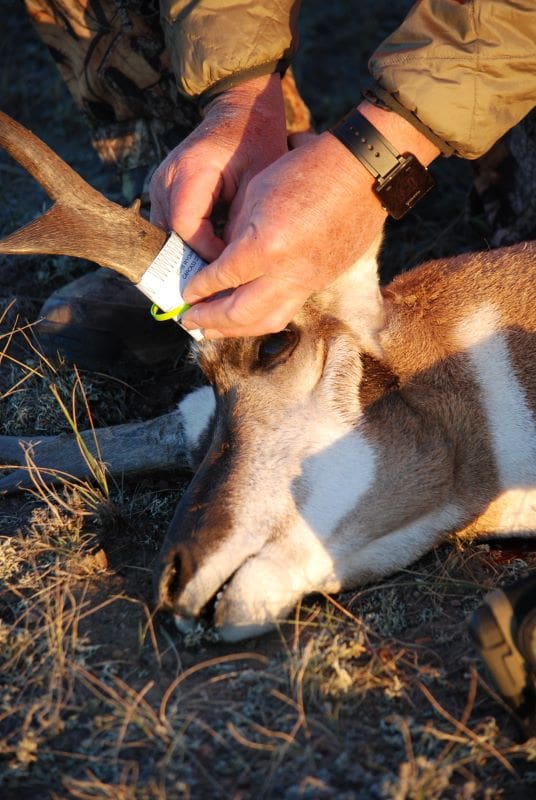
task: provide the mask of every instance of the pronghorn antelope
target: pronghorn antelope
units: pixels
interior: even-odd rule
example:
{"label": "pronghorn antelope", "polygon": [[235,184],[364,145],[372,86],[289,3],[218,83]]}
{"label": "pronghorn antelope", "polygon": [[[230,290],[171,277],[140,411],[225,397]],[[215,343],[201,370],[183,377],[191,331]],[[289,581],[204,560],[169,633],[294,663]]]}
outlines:
{"label": "pronghorn antelope", "polygon": [[[155,577],[159,604],[173,613],[180,630],[186,630],[214,602],[214,623],[224,639],[235,640],[261,633],[283,619],[302,596],[314,591],[334,592],[385,576],[417,559],[451,532],[466,531],[476,535],[533,535],[536,530],[536,309],[533,286],[536,275],[536,243],[431,262],[402,275],[380,291],[374,249],[326,290],[314,296],[284,331],[263,337],[195,343],[196,358],[211,385],[189,395],[175,412],[150,423],[166,443],[168,464],[186,449],[195,474],[172,519]],[[128,276],[136,282],[164,236],[143,221],[145,249],[141,255],[135,249],[134,212],[120,210],[77,184],[76,199],[55,182],[52,167],[44,180],[39,174],[42,159],[56,158],[24,133],[25,164],[59,200],[55,210],[0,244],[2,252],[62,252],[85,256],[127,274],[122,254],[129,247]],[[104,458],[113,469],[143,468],[143,457],[115,447],[121,429],[103,432]],[[87,222],[72,209],[89,206],[94,220],[98,202],[117,240],[95,245]],[[44,466],[58,466],[57,440],[36,447],[36,460]],[[70,230],[48,225],[46,216],[60,218],[62,197]],[[14,458],[15,443],[6,436],[0,442],[0,459]],[[13,151],[4,119],[0,142]],[[6,489],[23,479],[20,472],[3,480]],[[83,242],[83,254],[64,238]],[[143,422],[136,426],[143,454]],[[68,468],[81,469],[71,460]]]}

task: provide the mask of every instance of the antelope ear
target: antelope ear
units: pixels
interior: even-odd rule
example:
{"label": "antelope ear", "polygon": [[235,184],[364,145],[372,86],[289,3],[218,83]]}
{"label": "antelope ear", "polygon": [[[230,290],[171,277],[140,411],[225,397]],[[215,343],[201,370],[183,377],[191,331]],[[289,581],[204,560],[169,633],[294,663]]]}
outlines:
{"label": "antelope ear", "polygon": [[378,272],[378,257],[382,238],[378,237],[364,255],[351,267],[343,273],[314,299],[322,305],[326,312],[331,313],[345,323],[359,340],[364,350],[379,358],[382,354],[379,338],[379,334],[385,323],[383,298],[380,290]]}

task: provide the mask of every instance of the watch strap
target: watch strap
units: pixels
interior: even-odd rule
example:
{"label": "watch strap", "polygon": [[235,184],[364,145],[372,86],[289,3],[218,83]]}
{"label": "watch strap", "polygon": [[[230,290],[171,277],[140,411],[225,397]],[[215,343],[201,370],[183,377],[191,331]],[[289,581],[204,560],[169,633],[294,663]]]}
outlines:
{"label": "watch strap", "polygon": [[375,179],[373,190],[384,208],[394,220],[402,218],[435,184],[428,171],[412,153],[400,154],[394,147],[359,111],[353,110],[331,129],[331,133],[345,145]]}
{"label": "watch strap", "polygon": [[400,156],[394,148],[366,118],[354,109],[346,115],[340,122],[331,129],[331,133],[337,137],[361,162],[370,173],[376,178],[385,177],[400,164]]}
{"label": "watch strap", "polygon": [[362,90],[363,98],[373,105],[387,111],[392,112],[403,118],[424,136],[432,142],[438,149],[444,157],[450,157],[456,153],[455,148],[449,143],[440,137],[426,125],[412,112],[404,106],[390,93],[385,90],[376,83],[371,83]]}

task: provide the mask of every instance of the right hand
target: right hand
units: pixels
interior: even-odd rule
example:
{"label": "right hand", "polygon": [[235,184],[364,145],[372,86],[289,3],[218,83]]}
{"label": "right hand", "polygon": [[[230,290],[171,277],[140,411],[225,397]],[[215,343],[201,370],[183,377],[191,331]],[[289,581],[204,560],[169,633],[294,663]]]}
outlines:
{"label": "right hand", "polygon": [[224,249],[225,243],[214,231],[210,217],[216,201],[222,200],[229,204],[243,195],[250,179],[287,152],[285,114],[279,74],[272,74],[245,82],[219,95],[209,104],[203,121],[183,142],[172,151],[157,169],[151,181],[151,221],[160,227],[174,231],[207,261],[214,261]]}

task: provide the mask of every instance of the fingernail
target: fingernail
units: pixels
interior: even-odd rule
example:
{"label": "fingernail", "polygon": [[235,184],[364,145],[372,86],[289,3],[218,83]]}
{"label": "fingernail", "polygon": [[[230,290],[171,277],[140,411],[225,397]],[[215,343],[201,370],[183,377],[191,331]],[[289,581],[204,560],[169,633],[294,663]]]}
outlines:
{"label": "fingernail", "polygon": [[198,295],[192,291],[188,285],[183,292],[183,298],[188,304],[193,305],[202,298]]}
{"label": "fingernail", "polygon": [[182,318],[179,323],[182,328],[196,341],[202,341],[205,337],[204,332],[201,328],[197,328],[193,327],[193,328],[188,327],[184,324]]}
{"label": "fingernail", "polygon": [[198,312],[191,308],[181,316],[181,321],[185,323],[187,327],[198,327]]}

